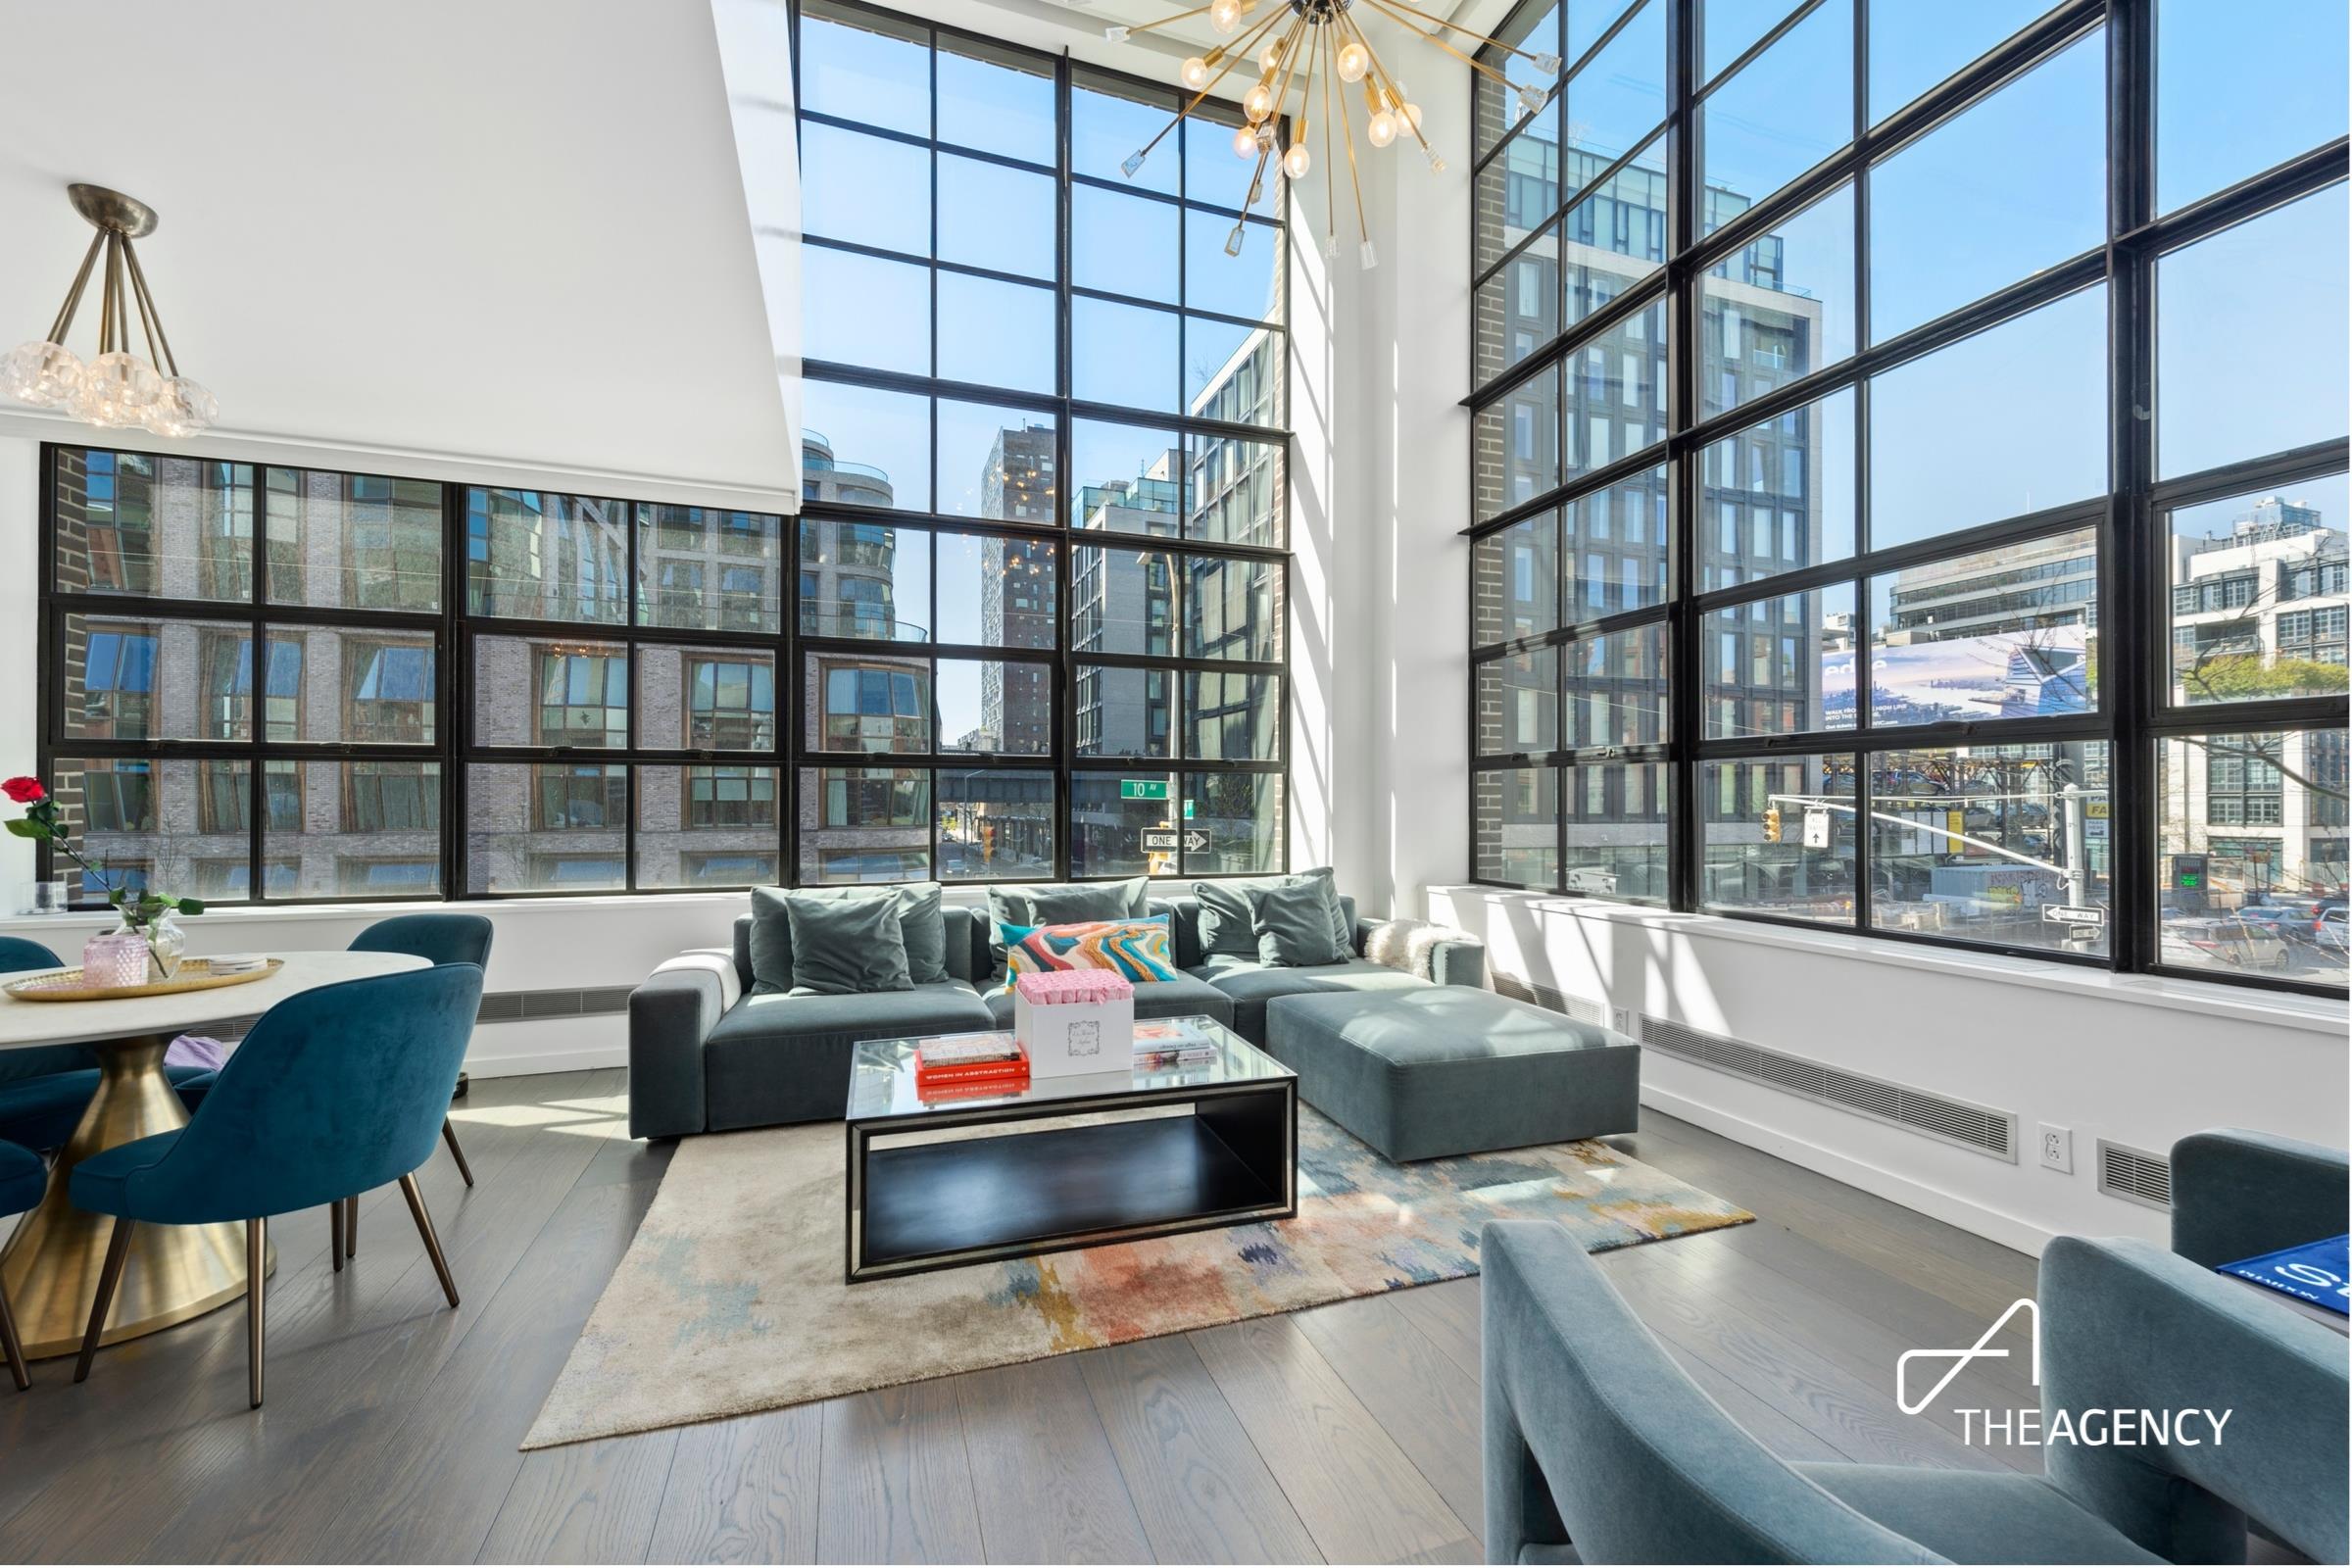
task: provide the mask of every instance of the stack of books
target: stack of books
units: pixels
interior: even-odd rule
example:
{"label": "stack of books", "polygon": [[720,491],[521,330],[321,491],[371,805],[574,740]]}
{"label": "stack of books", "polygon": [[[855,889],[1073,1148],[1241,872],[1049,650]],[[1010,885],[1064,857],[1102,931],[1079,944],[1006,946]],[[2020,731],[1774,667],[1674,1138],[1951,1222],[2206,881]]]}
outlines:
{"label": "stack of books", "polygon": [[1212,1041],[1178,1023],[1149,1021],[1136,1024],[1133,1031],[1133,1056],[1135,1069],[1153,1070],[1193,1065],[1216,1059],[1220,1050]]}
{"label": "stack of books", "polygon": [[1011,1033],[996,1032],[921,1039],[914,1053],[916,1092],[926,1100],[960,1095],[981,1097],[1010,1093],[1027,1087],[1030,1071],[1028,1055]]}

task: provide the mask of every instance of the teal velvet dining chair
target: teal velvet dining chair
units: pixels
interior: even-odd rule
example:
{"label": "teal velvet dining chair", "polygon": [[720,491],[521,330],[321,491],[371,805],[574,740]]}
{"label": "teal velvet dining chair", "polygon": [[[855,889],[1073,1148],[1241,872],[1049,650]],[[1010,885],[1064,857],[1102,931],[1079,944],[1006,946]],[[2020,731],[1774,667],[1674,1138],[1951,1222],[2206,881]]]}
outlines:
{"label": "teal velvet dining chair", "polygon": [[[19,1214],[38,1205],[46,1191],[47,1170],[40,1156],[27,1148],[0,1141],[0,1216]],[[0,1281],[0,1352],[4,1352],[10,1373],[20,1393],[29,1388],[30,1379],[4,1281]]]}
{"label": "teal velvet dining chair", "polygon": [[264,1014],[225,1064],[187,1127],[105,1150],[81,1161],[73,1172],[71,1193],[76,1207],[116,1217],[74,1381],[88,1377],[138,1223],[202,1224],[242,1220],[247,1227],[249,1392],[254,1408],[263,1400],[266,1229],[270,1218],[389,1183],[399,1184],[451,1308],[460,1298],[414,1174],[429,1158],[476,1018],[483,972],[472,964],[452,964],[328,985],[293,996]]}
{"label": "teal velvet dining chair", "polygon": [[[0,1052],[0,1139],[37,1152],[61,1149],[74,1133],[98,1085],[99,1071],[92,1054],[77,1046],[64,1045]],[[12,936],[0,936],[0,975],[66,967],[56,954],[38,942]],[[176,1087],[209,1076],[209,1070],[197,1065],[166,1069]]]}
{"label": "teal velvet dining chair", "polygon": [[[350,943],[348,951],[407,954],[436,964],[469,964],[486,971],[495,933],[494,923],[482,915],[419,911],[373,922]],[[347,1195],[330,1212],[330,1246],[336,1271],[340,1271],[346,1258],[357,1254],[358,1195]],[[441,1123],[441,1136],[466,1187],[475,1185],[470,1166],[446,1112]],[[211,1089],[216,1073],[204,1073],[178,1085],[179,1095],[192,1112]]]}

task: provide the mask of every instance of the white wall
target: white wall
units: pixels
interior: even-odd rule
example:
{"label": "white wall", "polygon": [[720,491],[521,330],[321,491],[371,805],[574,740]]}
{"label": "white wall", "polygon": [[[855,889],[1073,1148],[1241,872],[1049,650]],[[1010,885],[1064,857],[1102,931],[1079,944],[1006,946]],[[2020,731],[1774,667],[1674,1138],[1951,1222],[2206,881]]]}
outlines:
{"label": "white wall", "polygon": [[[1643,1102],[2029,1251],[2056,1233],[2165,1235],[2162,1214],[2096,1193],[2094,1140],[2102,1138],[2162,1154],[2179,1136],[2208,1127],[2245,1126],[2346,1147],[2348,1079],[2344,1006],[2218,986],[2076,971],[2045,963],[1466,886],[1434,886],[1427,895],[1431,916],[1483,934],[1499,972],[1829,1064],[2015,1113],[2020,1121],[2021,1160],[2011,1164],[1652,1052],[1643,1058]],[[2074,1170],[2066,1175],[2037,1164],[2035,1127],[2044,1121],[2072,1130]]]}

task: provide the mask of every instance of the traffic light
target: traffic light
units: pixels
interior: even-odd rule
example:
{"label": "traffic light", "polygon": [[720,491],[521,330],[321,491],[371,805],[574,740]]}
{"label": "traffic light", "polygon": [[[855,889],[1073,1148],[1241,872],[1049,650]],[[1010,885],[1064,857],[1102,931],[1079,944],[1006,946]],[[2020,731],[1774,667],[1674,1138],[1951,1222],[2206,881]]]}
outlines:
{"label": "traffic light", "polygon": [[2170,888],[2176,891],[2202,892],[2207,888],[2208,856],[2201,854],[2176,854],[2171,857],[2171,873]]}
{"label": "traffic light", "polygon": [[1781,808],[1776,804],[1768,807],[1764,816],[1764,840],[1768,843],[1778,843],[1782,841],[1783,825]]}

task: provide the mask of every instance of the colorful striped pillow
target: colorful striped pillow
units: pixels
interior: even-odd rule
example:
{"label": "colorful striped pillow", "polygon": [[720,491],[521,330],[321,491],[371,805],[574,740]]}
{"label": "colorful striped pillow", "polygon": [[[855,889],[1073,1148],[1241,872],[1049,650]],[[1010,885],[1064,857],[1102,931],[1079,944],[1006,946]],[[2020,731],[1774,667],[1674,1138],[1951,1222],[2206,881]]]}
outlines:
{"label": "colorful striped pillow", "polygon": [[1096,968],[1117,973],[1134,982],[1165,981],[1181,978],[1172,958],[1168,918],[1165,914],[1129,920],[1032,926],[1002,924],[999,929],[1007,954],[1007,975]]}

